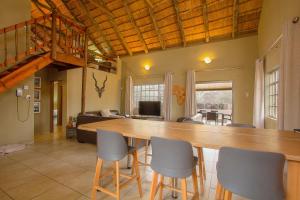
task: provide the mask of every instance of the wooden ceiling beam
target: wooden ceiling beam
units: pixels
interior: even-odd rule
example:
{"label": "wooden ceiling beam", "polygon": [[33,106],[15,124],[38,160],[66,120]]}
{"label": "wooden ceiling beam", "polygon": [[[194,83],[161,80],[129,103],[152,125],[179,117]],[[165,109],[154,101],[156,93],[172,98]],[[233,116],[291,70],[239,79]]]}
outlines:
{"label": "wooden ceiling beam", "polygon": [[[119,40],[120,40],[122,44],[124,49],[126,49],[127,52],[131,57],[133,54],[127,43],[124,38],[122,34],[119,30],[119,29],[115,20],[115,17],[112,15],[108,15],[109,21],[113,28],[113,29],[117,35]],[[108,9],[102,0],[98,0],[98,4],[97,5],[105,9],[105,10],[109,10]]]}
{"label": "wooden ceiling beam", "polygon": [[232,30],[232,38],[235,38],[237,33],[238,33],[238,24],[239,8],[239,0],[234,0],[233,9],[233,15],[232,19],[233,19],[232,25],[233,23]]}
{"label": "wooden ceiling beam", "polygon": [[[40,4],[37,0],[36,0],[32,0],[32,1],[41,14],[45,16],[47,14],[41,9]],[[48,17],[47,19],[49,20]]]}
{"label": "wooden ceiling beam", "polygon": [[181,40],[184,47],[186,47],[186,42],[185,35],[183,27],[182,22],[180,15],[178,4],[177,0],[173,0],[173,4],[176,16],[178,29],[179,29]]}
{"label": "wooden ceiling beam", "polygon": [[[89,39],[95,46],[103,55],[107,53],[106,52],[101,45],[102,44],[99,44],[95,41],[91,35],[92,33],[89,32],[89,30],[87,30],[86,33],[87,34]],[[67,2],[66,0],[61,0],[65,7],[70,13],[78,23],[82,23],[81,22],[76,16],[70,8],[68,7]]]}
{"label": "wooden ceiling beam", "polygon": [[[63,16],[63,17],[72,21],[75,20],[62,13],[62,11],[58,8],[60,7],[57,7],[55,3],[51,0],[46,0],[46,3],[51,7],[51,11],[54,10],[56,10],[59,15]],[[84,26],[82,23],[76,20],[76,21],[79,25]],[[68,8],[67,9],[70,15],[72,15],[70,12]]]}
{"label": "wooden ceiling beam", "polygon": [[202,2],[202,14],[204,23],[205,35],[205,41],[208,42],[210,41],[209,30],[208,12],[208,10],[207,1],[205,0],[200,1]]}
{"label": "wooden ceiling beam", "polygon": [[102,6],[104,5],[99,2],[100,1],[94,0],[89,0],[92,4],[98,8],[107,15],[111,17],[114,17],[113,13],[108,10],[106,6]]}
{"label": "wooden ceiling beam", "polygon": [[123,3],[127,14],[129,19],[137,33],[140,41],[141,42],[144,49],[145,53],[148,53],[148,49],[146,44],[143,38],[142,34],[139,29],[135,21],[128,5],[128,1],[127,0],[123,0]]}
{"label": "wooden ceiling beam", "polygon": [[154,7],[152,2],[150,1],[152,0],[145,0],[147,5],[148,5],[152,10],[153,8]]}
{"label": "wooden ceiling beam", "polygon": [[150,16],[151,19],[155,29],[157,35],[162,49],[165,49],[166,47],[165,42],[162,36],[159,28],[157,24],[157,21],[156,21],[153,9],[153,5],[149,4],[152,2],[149,3],[149,0],[145,0],[146,4],[148,5],[148,9]]}
{"label": "wooden ceiling beam", "polygon": [[100,32],[101,37],[104,42],[108,47],[112,54],[116,55],[116,54],[110,43],[110,41],[106,39],[106,37],[101,27],[100,26],[90,14],[88,9],[86,5],[87,4],[84,4],[82,0],[75,0],[77,1],[73,1],[80,9],[80,11],[83,11],[85,16],[88,18],[91,23],[93,27],[96,27],[96,30],[99,34]]}

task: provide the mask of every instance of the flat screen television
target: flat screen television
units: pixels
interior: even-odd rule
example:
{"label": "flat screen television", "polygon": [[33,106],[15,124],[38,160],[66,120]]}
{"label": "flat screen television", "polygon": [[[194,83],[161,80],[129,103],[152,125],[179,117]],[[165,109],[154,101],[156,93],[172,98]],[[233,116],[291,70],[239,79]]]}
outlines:
{"label": "flat screen television", "polygon": [[159,101],[139,101],[139,115],[157,116],[160,116],[161,112],[161,102]]}

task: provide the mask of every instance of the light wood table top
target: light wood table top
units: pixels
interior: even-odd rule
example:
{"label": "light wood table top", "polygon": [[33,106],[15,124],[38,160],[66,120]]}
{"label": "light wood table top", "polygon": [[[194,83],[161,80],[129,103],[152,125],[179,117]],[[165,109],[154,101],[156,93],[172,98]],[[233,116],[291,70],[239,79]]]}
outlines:
{"label": "light wood table top", "polygon": [[246,149],[281,153],[285,155],[287,160],[296,161],[300,161],[300,135],[291,131],[280,131],[268,129],[262,129],[240,128],[220,126],[212,126],[195,124],[171,122],[128,119],[117,119],[80,125],[79,129],[95,132],[97,129],[121,132],[124,136],[142,139],[149,139],[153,136],[172,139],[184,140],[190,142],[193,146],[198,147],[217,149],[224,146]]}

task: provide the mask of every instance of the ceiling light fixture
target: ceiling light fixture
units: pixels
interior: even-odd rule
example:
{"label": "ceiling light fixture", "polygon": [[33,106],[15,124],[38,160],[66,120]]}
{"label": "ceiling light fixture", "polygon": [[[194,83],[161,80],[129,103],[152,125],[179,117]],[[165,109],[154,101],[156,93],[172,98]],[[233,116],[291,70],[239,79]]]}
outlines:
{"label": "ceiling light fixture", "polygon": [[205,57],[203,61],[207,64],[208,64],[212,62],[212,59],[208,57]]}
{"label": "ceiling light fixture", "polygon": [[150,68],[150,64],[149,66],[148,64],[144,66],[144,69],[148,71],[149,69],[150,71],[151,66]]}

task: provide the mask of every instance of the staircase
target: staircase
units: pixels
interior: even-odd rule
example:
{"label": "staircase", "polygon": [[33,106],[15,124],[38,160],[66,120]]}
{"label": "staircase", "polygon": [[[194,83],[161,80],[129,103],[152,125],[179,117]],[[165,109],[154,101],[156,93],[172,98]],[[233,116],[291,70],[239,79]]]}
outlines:
{"label": "staircase", "polygon": [[33,19],[0,29],[0,93],[4,92],[9,89],[14,87],[20,82],[33,75],[38,71],[52,64],[59,67],[60,70],[66,70],[71,68],[86,67],[87,63],[87,42],[86,28],[61,15],[57,15],[55,12],[41,17]]}

